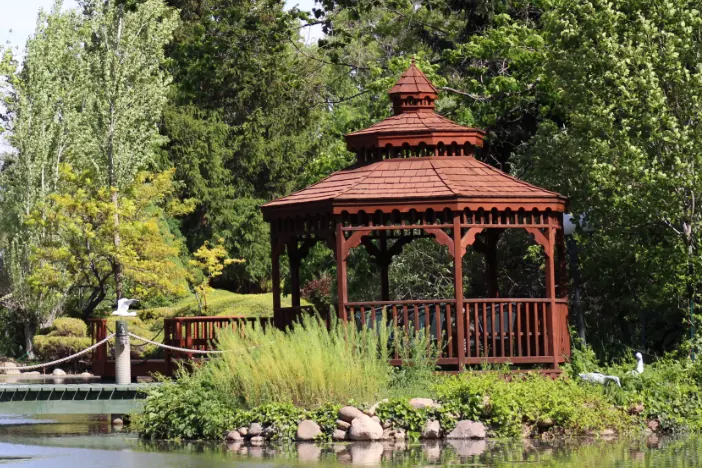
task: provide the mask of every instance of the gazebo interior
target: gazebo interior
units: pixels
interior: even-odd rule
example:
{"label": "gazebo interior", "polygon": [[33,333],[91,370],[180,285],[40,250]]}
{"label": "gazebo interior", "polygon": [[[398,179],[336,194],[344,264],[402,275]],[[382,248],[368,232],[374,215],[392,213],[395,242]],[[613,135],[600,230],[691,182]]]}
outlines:
{"label": "gazebo interior", "polygon": [[[515,178],[475,158],[483,143],[484,131],[464,127],[434,112],[438,91],[413,63],[389,92],[394,115],[370,127],[345,136],[348,149],[356,155],[356,163],[311,186],[262,206],[264,216],[271,226],[272,266],[275,324],[285,328],[302,313],[300,289],[300,263],[316,242],[323,242],[333,251],[337,269],[338,317],[359,327],[373,327],[384,318],[391,325],[429,333],[439,352],[438,364],[447,369],[461,369],[473,365],[509,363],[522,367],[536,367],[554,373],[570,354],[562,216],[568,205],[565,197]],[[452,259],[453,295],[438,300],[393,300],[390,296],[390,264],[412,240],[429,237],[445,248]],[[525,230],[544,251],[544,297],[500,297],[497,284],[497,242],[506,230]],[[380,300],[350,301],[348,291],[348,260],[351,249],[365,248],[380,272]],[[487,285],[484,298],[464,297],[463,259],[469,248],[485,257]],[[281,308],[280,261],[286,250],[289,262],[292,307]],[[400,364],[397,354],[392,363]]]}

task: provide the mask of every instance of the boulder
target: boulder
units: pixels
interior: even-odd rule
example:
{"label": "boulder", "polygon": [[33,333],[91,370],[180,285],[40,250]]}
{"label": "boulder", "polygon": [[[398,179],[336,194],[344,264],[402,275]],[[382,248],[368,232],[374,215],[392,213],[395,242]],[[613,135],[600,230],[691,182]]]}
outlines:
{"label": "boulder", "polygon": [[89,372],[84,372],[80,374],[80,376],[85,378],[94,377],[92,376],[94,375]]}
{"label": "boulder", "polygon": [[486,427],[481,423],[468,420],[460,420],[457,424],[454,430],[450,432],[447,436],[448,439],[486,439]]}
{"label": "boulder", "polygon": [[396,441],[402,441],[406,439],[406,433],[403,431],[395,431],[393,436]]}
{"label": "boulder", "polygon": [[348,435],[347,431],[339,429],[335,429],[332,435],[332,439],[335,441],[341,441],[346,440],[348,439]]}
{"label": "boulder", "polygon": [[5,362],[0,363],[0,375],[18,375],[22,372],[18,369],[16,369],[17,364],[13,362],[9,361]]}
{"label": "boulder", "polygon": [[379,424],[383,425],[382,424],[380,418],[377,416],[372,416],[371,419]]}
{"label": "boulder", "polygon": [[250,439],[251,446],[261,446],[265,443],[265,439],[263,437],[259,436],[255,436]]}
{"label": "boulder", "polygon": [[373,420],[369,416],[362,414],[352,421],[350,430],[349,431],[349,436],[351,440],[360,441],[372,441],[379,440],[383,434],[383,428],[379,423]]}
{"label": "boulder", "polygon": [[391,429],[384,429],[381,438],[381,440],[389,440],[393,439],[394,435],[394,431]]}
{"label": "boulder", "polygon": [[323,433],[320,427],[315,421],[311,420],[304,420],[298,424],[296,435],[296,440],[301,441],[312,441]]}
{"label": "boulder", "polygon": [[53,376],[65,376],[66,374],[66,372],[61,369],[57,368],[58,369],[54,369],[52,373]]}
{"label": "boulder", "polygon": [[346,406],[339,409],[338,414],[338,419],[351,423],[355,418],[365,415],[362,411],[357,408],[350,406]]}
{"label": "boulder", "polygon": [[246,437],[248,434],[248,428],[244,426],[238,429],[239,434],[244,437]]}
{"label": "boulder", "polygon": [[439,421],[433,420],[428,420],[424,425],[421,431],[421,439],[436,439],[440,438],[441,434],[441,430]]}
{"label": "boulder", "polygon": [[350,423],[339,419],[338,418],[335,422],[337,428],[345,431],[349,429],[351,425]]}
{"label": "boulder", "polygon": [[392,421],[388,420],[385,421],[381,423],[383,429],[388,429],[392,427]]}
{"label": "boulder", "polygon": [[243,440],[242,436],[238,431],[234,430],[228,432],[225,439],[228,442],[237,442]]}
{"label": "boulder", "polygon": [[253,423],[249,426],[248,431],[248,436],[253,437],[259,436],[263,431],[263,427],[258,423]]}
{"label": "boulder", "polygon": [[442,406],[433,400],[429,398],[412,398],[409,402],[410,406],[416,409],[431,408],[439,408]]}

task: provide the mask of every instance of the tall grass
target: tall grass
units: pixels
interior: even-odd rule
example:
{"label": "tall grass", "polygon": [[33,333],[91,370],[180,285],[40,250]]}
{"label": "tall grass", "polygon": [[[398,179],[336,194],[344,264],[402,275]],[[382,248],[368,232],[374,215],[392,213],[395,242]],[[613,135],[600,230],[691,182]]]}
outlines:
{"label": "tall grass", "polygon": [[336,321],[328,328],[319,318],[310,316],[285,331],[271,327],[263,328],[258,325],[249,326],[243,331],[225,331],[219,337],[219,349],[226,351],[220,359],[213,360],[202,371],[219,390],[237,399],[242,406],[253,407],[266,403],[291,403],[306,408],[314,408],[327,403],[366,402],[376,401],[387,389],[392,375],[392,369],[388,362],[390,329],[382,326],[371,329],[358,330],[352,326]]}

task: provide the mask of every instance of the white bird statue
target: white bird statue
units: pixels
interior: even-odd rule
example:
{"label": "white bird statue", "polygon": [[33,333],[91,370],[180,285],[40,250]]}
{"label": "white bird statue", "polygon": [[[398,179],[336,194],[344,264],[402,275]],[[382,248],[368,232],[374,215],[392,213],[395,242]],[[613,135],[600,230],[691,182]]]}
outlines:
{"label": "white bird statue", "polygon": [[137,299],[132,299],[122,298],[117,301],[117,310],[113,311],[111,315],[123,317],[136,317],[137,315],[136,311],[129,312],[129,306],[138,301]]}
{"label": "white bird statue", "polygon": [[615,382],[621,388],[620,378],[616,376],[606,375],[599,373],[586,373],[584,374],[579,374],[579,377],[584,380],[587,381],[600,384],[605,385],[609,384],[609,382]]}
{"label": "white bird statue", "polygon": [[636,369],[632,370],[630,374],[637,375],[641,375],[644,371],[643,355],[639,352],[638,351],[635,355],[637,362]]}

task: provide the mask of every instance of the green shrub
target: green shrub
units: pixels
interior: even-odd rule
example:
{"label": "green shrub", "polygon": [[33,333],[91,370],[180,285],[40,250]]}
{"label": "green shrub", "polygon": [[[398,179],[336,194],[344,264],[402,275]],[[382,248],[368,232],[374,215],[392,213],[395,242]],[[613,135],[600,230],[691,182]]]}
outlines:
{"label": "green shrub", "polygon": [[56,319],[53,323],[49,335],[50,336],[79,337],[88,337],[88,332],[86,323],[79,319],[75,318],[69,318],[65,317]]}
{"label": "green shrub", "polygon": [[180,373],[177,382],[166,380],[162,381],[160,386],[148,390],[143,412],[133,418],[133,426],[143,438],[174,440],[180,439],[193,440],[221,440],[227,431],[237,427],[237,414],[215,389],[201,378]]}
{"label": "green shrub", "polygon": [[226,352],[203,369],[210,381],[224,394],[228,395],[244,407],[253,407],[268,403],[293,403],[304,408],[315,408],[327,403],[343,403],[353,400],[364,402],[373,402],[387,389],[392,370],[388,362],[388,330],[380,326],[380,334],[374,330],[357,331],[354,327],[335,322],[328,330],[323,321],[315,317],[306,317],[285,332],[272,327],[248,326],[242,334],[229,330],[222,333],[219,338],[219,347]]}
{"label": "green shrub", "polygon": [[52,361],[66,357],[76,353],[88,347],[92,344],[91,339],[86,337],[66,336],[36,335],[33,341],[34,351],[39,359],[45,361]]}
{"label": "green shrub", "polygon": [[440,400],[454,404],[465,405],[461,411],[469,410],[478,413],[478,418],[491,426],[498,435],[514,437],[527,432],[532,434],[552,429],[559,430],[570,435],[574,435],[610,428],[623,430],[629,421],[626,412],[613,405],[600,387],[590,386],[585,387],[578,382],[570,379],[553,379],[537,374],[513,374],[507,375],[495,372],[483,372],[466,374],[448,378],[437,386],[437,392]]}
{"label": "green shrub", "polygon": [[393,347],[396,351],[398,356],[406,365],[394,368],[389,386],[389,396],[396,398],[410,398],[420,396],[433,396],[433,392],[437,379],[436,373],[437,369],[436,362],[439,354],[435,344],[424,331],[418,331],[412,330],[408,333],[401,329],[393,329]]}

